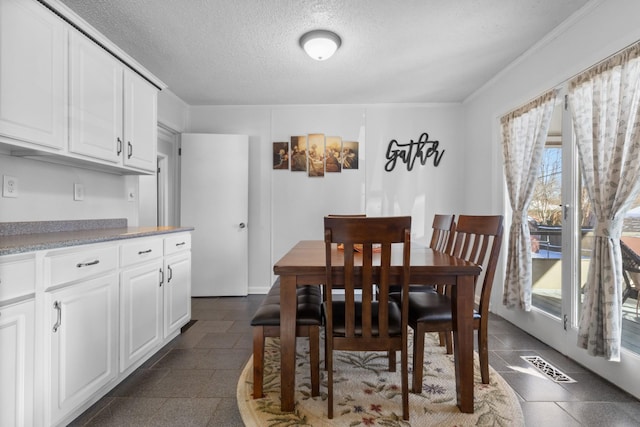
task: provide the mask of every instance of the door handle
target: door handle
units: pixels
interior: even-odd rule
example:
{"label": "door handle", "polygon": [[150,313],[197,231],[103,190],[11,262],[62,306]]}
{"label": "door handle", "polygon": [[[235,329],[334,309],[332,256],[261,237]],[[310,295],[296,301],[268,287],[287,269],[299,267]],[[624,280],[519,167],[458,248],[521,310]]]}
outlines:
{"label": "door handle", "polygon": [[242,222],[239,224],[239,228],[242,229],[246,228],[246,224],[243,222]]}

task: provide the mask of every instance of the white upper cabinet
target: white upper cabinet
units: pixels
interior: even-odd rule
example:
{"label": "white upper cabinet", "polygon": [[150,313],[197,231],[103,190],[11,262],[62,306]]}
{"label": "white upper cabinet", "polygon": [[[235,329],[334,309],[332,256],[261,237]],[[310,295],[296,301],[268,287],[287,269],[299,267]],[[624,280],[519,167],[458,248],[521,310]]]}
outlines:
{"label": "white upper cabinet", "polygon": [[157,135],[157,90],[134,72],[129,69],[125,69],[124,78],[124,162],[125,166],[133,167],[150,171],[155,171],[156,167]]}
{"label": "white upper cabinet", "polygon": [[119,163],[122,157],[123,143],[123,65],[103,49],[76,31],[71,31],[69,35],[70,57],[69,75],[70,87],[70,127],[69,152],[80,154],[115,163]]}
{"label": "white upper cabinet", "polygon": [[35,1],[13,0],[0,0],[0,137],[3,141],[19,145],[26,143],[58,149],[66,148],[67,138],[67,128],[66,115],[67,107],[66,64],[66,34],[67,28],[64,22]]}
{"label": "white upper cabinet", "polygon": [[156,167],[157,90],[134,72],[125,66],[106,51],[79,33],[72,31],[70,35],[70,140],[69,151],[124,166],[154,172]]}
{"label": "white upper cabinet", "polygon": [[69,25],[73,20],[72,12],[63,8],[60,18],[35,0],[0,0],[0,148],[8,150],[9,154],[65,164],[75,165],[124,174],[154,174],[156,170],[157,136],[157,88],[165,86],[131,58],[93,29]]}

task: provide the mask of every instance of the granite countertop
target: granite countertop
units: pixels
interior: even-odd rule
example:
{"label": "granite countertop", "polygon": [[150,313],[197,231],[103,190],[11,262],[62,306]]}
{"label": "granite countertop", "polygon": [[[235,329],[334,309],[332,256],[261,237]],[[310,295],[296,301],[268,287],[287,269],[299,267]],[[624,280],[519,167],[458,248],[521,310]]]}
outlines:
{"label": "granite countertop", "polygon": [[128,227],[125,220],[80,220],[78,221],[54,221],[19,223],[0,223],[0,256],[42,250],[104,242],[121,240],[195,230],[193,227],[174,227],[170,226],[156,227]]}

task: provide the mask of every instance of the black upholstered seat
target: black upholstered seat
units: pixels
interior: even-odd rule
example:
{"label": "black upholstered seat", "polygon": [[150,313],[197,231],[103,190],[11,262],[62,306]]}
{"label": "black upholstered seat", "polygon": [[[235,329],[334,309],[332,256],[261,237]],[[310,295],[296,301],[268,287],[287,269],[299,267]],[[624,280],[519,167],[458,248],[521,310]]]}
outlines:
{"label": "black upholstered seat", "polygon": [[[321,325],[321,310],[322,296],[319,287],[315,286],[300,286],[297,290],[297,325]],[[275,291],[269,292],[256,312],[251,322],[252,326],[280,326],[280,296],[279,287]]]}
{"label": "black upholstered seat", "polygon": [[[409,300],[409,311],[411,318],[418,322],[452,322],[451,297],[435,292],[428,292],[424,293],[418,292],[411,292]],[[474,309],[474,320],[480,320],[480,314]],[[395,294],[391,297],[399,298],[401,294]]]}
{"label": "black upholstered seat", "polygon": [[[333,301],[333,306],[334,322],[333,326],[334,330],[334,336],[345,336],[346,332],[346,328],[345,321],[347,318],[345,311],[345,303],[341,301]],[[402,330],[401,321],[401,310],[395,302],[391,301],[388,304],[389,309],[388,332],[389,335],[400,335]],[[371,332],[372,336],[379,336],[379,332],[378,327],[379,323],[378,314],[378,302],[372,302],[371,309],[372,314],[371,319]],[[357,335],[362,335],[362,304],[356,302],[355,307],[355,326],[354,333]]]}

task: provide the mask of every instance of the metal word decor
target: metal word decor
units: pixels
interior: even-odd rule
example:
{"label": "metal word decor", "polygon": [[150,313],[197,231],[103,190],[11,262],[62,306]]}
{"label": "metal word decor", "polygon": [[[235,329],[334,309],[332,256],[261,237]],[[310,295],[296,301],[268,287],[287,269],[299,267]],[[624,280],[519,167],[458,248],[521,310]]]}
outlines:
{"label": "metal word decor", "polygon": [[385,165],[385,170],[389,172],[393,171],[398,160],[405,163],[408,171],[412,170],[417,159],[424,166],[429,158],[433,156],[433,166],[436,167],[439,165],[445,150],[438,150],[439,141],[429,141],[428,133],[423,132],[418,141],[412,140],[408,143],[403,144],[399,143],[394,139],[389,142],[386,154],[387,163]]}

